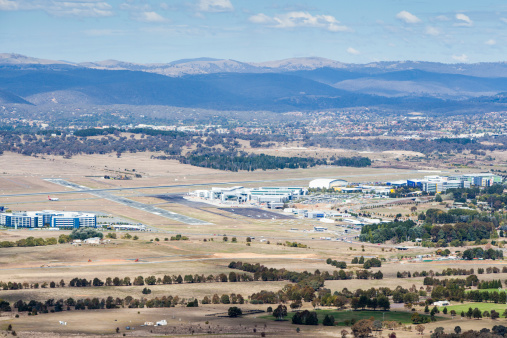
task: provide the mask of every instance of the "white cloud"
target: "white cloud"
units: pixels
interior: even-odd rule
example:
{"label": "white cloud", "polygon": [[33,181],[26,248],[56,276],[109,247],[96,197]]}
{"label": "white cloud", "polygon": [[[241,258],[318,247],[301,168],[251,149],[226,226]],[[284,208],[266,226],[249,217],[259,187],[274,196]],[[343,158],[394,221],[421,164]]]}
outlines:
{"label": "white cloud", "polygon": [[260,24],[267,24],[277,28],[287,28],[306,27],[321,28],[332,32],[351,31],[349,27],[340,24],[340,23],[335,17],[328,15],[313,15],[307,12],[298,11],[294,11],[270,17],[262,13],[254,15],[249,18],[249,22]]}
{"label": "white cloud", "polygon": [[459,22],[454,25],[459,26],[464,26],[469,27],[473,25],[473,21],[466,15],[462,13],[458,13],[455,17]]}
{"label": "white cloud", "polygon": [[459,62],[463,63],[468,61],[468,56],[465,54],[461,54],[463,55],[452,55],[452,59]]}
{"label": "white cloud", "polygon": [[0,10],[5,11],[9,11],[16,10],[20,7],[19,6],[18,2],[14,1],[6,0],[0,0]]}
{"label": "white cloud", "polygon": [[38,1],[22,0],[13,1],[9,0],[0,0],[0,11],[25,10],[40,10],[54,16],[64,16],[87,17],[96,17],[111,16],[113,15],[112,6],[105,1],[99,0],[40,0]]}
{"label": "white cloud", "polygon": [[274,19],[262,13],[260,13],[249,17],[249,19],[248,20],[253,23],[260,24],[274,23]]}
{"label": "white cloud", "polygon": [[437,20],[440,21],[450,21],[450,18],[444,15],[440,15],[434,18]]}
{"label": "white cloud", "polygon": [[505,23],[507,23],[507,18],[500,18],[501,21]]}
{"label": "white cloud", "polygon": [[347,53],[354,55],[359,55],[360,53],[360,52],[352,47],[348,47],[350,48],[347,48]]}
{"label": "white cloud", "polygon": [[421,20],[416,16],[406,11],[400,11],[396,16],[396,18],[405,22],[406,23],[413,24],[421,22]]}
{"label": "white cloud", "polygon": [[154,11],[150,11],[148,12],[142,12],[135,16],[135,19],[138,21],[154,23],[164,22],[168,20]]}
{"label": "white cloud", "polygon": [[490,39],[486,41],[485,42],[486,45],[490,45],[491,46],[496,45],[496,40],[492,39]]}
{"label": "white cloud", "polygon": [[128,1],[121,4],[120,4],[119,8],[122,10],[134,12],[138,13],[141,12],[145,11],[149,11],[151,10],[151,6],[148,4],[137,4]]}
{"label": "white cloud", "polygon": [[199,0],[198,5],[197,4],[199,11],[204,12],[229,12],[234,10],[234,8],[230,0]]}
{"label": "white cloud", "polygon": [[427,26],[425,30],[425,34],[433,36],[437,36],[441,34],[440,30],[437,28],[433,26]]}

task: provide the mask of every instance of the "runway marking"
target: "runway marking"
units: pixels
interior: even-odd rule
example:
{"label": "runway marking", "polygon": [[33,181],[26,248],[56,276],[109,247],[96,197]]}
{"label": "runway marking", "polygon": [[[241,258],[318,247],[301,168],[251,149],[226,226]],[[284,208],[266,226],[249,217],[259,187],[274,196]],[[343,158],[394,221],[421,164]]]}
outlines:
{"label": "runway marking", "polygon": [[190,225],[212,225],[212,223],[176,213],[147,204],[128,199],[124,197],[116,196],[104,190],[93,189],[80,185],[61,179],[50,179],[44,179],[49,182],[91,194],[102,198],[140,210],[147,212],[173,220]]}

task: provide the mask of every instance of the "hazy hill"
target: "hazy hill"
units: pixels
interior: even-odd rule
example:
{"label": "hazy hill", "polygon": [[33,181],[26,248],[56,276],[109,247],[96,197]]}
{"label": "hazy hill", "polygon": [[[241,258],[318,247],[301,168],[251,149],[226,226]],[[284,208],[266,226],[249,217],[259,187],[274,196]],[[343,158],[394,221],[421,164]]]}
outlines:
{"label": "hazy hill", "polygon": [[105,104],[166,105],[188,107],[247,110],[258,109],[278,111],[297,109],[316,109],[358,106],[387,106],[392,108],[425,110],[432,109],[487,109],[491,104],[500,107],[506,103],[496,95],[507,91],[507,63],[447,64],[424,62],[381,62],[366,64],[347,64],[323,58],[298,58],[258,63],[249,63],[232,60],[205,58],[177,60],[169,63],[143,64],[111,60],[75,64],[70,62],[38,59],[16,54],[0,54],[0,103],[64,104]]}
{"label": "hazy hill", "polygon": [[225,73],[208,75],[188,76],[177,78],[143,72],[105,70],[82,68],[51,70],[47,69],[31,70],[0,69],[0,89],[9,94],[20,97],[34,103],[71,103],[76,104],[83,102],[90,104],[170,105],[174,106],[248,110],[252,109],[283,110],[298,107],[290,100],[313,96],[341,98],[341,106],[347,106],[351,100],[357,101],[358,95],[307,79],[285,74],[245,74]]}

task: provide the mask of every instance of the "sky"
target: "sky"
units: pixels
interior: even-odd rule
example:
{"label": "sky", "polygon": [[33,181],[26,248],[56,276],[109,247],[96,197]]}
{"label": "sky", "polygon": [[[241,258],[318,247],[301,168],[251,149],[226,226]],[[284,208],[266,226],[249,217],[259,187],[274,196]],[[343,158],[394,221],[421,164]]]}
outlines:
{"label": "sky", "polygon": [[507,49],[507,1],[503,0],[315,0],[311,1],[265,0],[0,0],[0,52],[20,54],[40,58],[77,62],[113,59],[141,63],[163,63],[181,59],[204,57],[252,62],[259,62],[298,57],[322,57],[348,63],[366,63],[380,61],[429,61],[449,63],[468,63],[504,61]]}

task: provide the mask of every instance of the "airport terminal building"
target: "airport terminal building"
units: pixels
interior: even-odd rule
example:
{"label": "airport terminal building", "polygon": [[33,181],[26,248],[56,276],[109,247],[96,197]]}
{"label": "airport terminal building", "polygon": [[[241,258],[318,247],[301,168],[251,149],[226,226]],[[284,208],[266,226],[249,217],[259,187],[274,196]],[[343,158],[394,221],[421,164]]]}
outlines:
{"label": "airport terminal building", "polygon": [[271,206],[283,206],[283,203],[303,195],[306,195],[307,191],[300,187],[272,187],[246,188],[242,186],[236,186],[232,187],[214,187],[209,190],[197,190],[191,193],[192,196],[203,198],[210,201],[229,202],[235,202],[240,203],[251,202],[259,204],[267,204]]}
{"label": "airport terminal building", "polygon": [[44,227],[59,228],[67,228],[76,229],[80,227],[97,227],[97,218],[95,214],[76,212],[67,212],[48,210],[42,211],[35,211],[12,213],[0,213],[0,225],[3,226],[13,228],[40,228]]}

